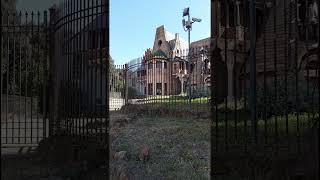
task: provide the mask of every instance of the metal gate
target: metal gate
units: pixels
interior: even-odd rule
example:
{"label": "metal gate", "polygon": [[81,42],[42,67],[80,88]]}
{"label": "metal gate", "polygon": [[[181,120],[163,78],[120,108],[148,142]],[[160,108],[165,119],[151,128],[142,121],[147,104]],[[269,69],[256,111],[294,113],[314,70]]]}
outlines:
{"label": "metal gate", "polygon": [[47,12],[39,13],[41,12],[17,13],[3,12],[1,16],[1,66],[1,147],[28,145],[37,145],[39,141],[48,136],[48,121],[46,91],[48,76],[48,48],[47,44],[48,32],[48,21]]}
{"label": "metal gate", "polygon": [[[319,6],[319,1],[282,1],[278,0],[268,1],[223,1],[213,0],[212,5],[214,16],[212,33],[214,37],[212,44],[212,90],[213,94],[211,107],[213,112],[212,131],[212,160],[214,164],[224,164],[233,163],[230,167],[233,173],[253,179],[265,178],[270,179],[286,179],[304,175],[309,179],[318,179],[319,165],[319,101],[320,84],[319,71],[319,17],[317,13]],[[220,172],[213,168],[212,175],[217,178],[227,176],[232,177],[232,173]],[[226,88],[227,92],[223,97],[217,93]],[[227,83],[223,84],[218,81],[222,78],[226,79]],[[221,73],[221,69],[226,67],[226,73]]]}
{"label": "metal gate", "polygon": [[53,95],[51,101],[52,105],[51,114],[50,135],[58,135],[61,133],[74,137],[77,145],[84,140],[91,139],[99,142],[99,144],[105,146],[108,140],[107,131],[108,123],[107,116],[109,104],[108,98],[108,81],[109,77],[107,76],[109,68],[108,39],[109,39],[108,30],[107,5],[105,0],[83,0],[77,1],[67,0],[51,11],[51,25],[52,29],[51,36],[52,41],[50,47],[52,54],[51,66],[52,84],[53,86],[52,91]]}

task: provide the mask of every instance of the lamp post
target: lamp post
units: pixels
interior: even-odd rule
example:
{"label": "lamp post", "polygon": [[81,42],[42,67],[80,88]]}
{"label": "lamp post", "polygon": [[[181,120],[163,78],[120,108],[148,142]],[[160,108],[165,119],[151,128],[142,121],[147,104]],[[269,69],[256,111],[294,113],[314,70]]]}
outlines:
{"label": "lamp post", "polygon": [[[190,32],[192,29],[192,24],[195,22],[201,22],[201,19],[196,18],[192,18],[192,20],[190,20],[190,18],[189,7],[183,10],[183,17],[182,23],[184,30],[188,32],[188,56],[187,54],[188,60],[188,88],[189,96],[188,94],[189,103],[190,109],[191,107],[191,66],[190,49]],[[187,15],[187,21],[183,18],[186,17]]]}

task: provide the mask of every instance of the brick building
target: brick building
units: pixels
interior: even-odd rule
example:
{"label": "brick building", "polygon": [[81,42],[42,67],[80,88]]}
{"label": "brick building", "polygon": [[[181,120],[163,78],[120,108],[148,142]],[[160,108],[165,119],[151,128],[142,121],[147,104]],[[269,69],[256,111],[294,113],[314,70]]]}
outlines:
{"label": "brick building", "polygon": [[[319,62],[316,54],[318,47],[318,14],[317,1],[311,0],[288,1],[277,0],[273,1],[269,0],[256,0],[256,57],[257,85],[262,87],[264,82],[271,87],[275,81],[279,81],[291,72],[298,74],[299,80],[302,83],[308,79],[315,82],[317,78],[316,67]],[[249,87],[249,46],[250,42],[249,25],[249,1],[241,1],[237,0],[229,1],[214,0],[211,5],[213,10],[212,16],[214,28],[213,29],[213,46],[220,51],[220,57],[216,57],[217,65],[217,88],[222,94],[232,99],[237,95],[237,97],[244,95],[245,89]],[[227,80],[227,85],[222,84],[224,80]],[[223,94],[225,90],[228,94]]]}
{"label": "brick building", "polygon": [[137,69],[129,68],[129,69],[135,72],[137,77],[130,75],[129,81],[136,82],[135,84],[129,83],[129,85],[136,88],[140,94],[152,96],[157,95],[179,95],[186,94],[186,89],[189,75],[191,78],[191,85],[195,87],[200,85],[204,86],[208,86],[209,84],[207,80],[210,73],[203,69],[209,62],[207,56],[208,53],[199,54],[202,52],[208,52],[210,44],[210,38],[208,38],[191,43],[191,48],[195,51],[190,53],[196,55],[190,59],[192,60],[191,68],[191,74],[188,73],[188,62],[187,58],[188,50],[188,43],[180,37],[178,33],[174,34],[174,35],[166,30],[163,25],[156,29],[156,33],[153,48],[146,49],[144,56],[135,64],[141,64],[135,68]]}
{"label": "brick building", "polygon": [[[276,81],[284,79],[285,73],[292,72],[296,68],[300,83],[307,80],[315,82],[318,76],[316,71],[319,61],[316,54],[318,47],[317,41],[318,37],[318,15],[317,2],[313,0],[299,0],[297,3],[278,0],[274,1],[268,0],[265,1],[257,0],[256,7],[256,53],[257,85],[262,87],[264,82],[268,85],[272,86],[276,76]],[[211,43],[209,38],[204,39],[191,43],[190,52],[192,65],[191,78],[191,86],[194,87],[205,84],[208,87],[210,78],[210,59],[207,53],[200,53],[204,50],[215,49],[218,55],[214,57],[213,61],[216,65],[217,76],[215,78],[216,88],[218,96],[233,99],[235,96],[240,97],[247,93],[249,85],[249,57],[250,53],[249,10],[249,1],[230,0],[230,1],[213,0],[211,4],[213,25],[212,33],[213,37]],[[153,48],[146,50],[141,67],[138,73],[140,85],[140,89],[144,89],[141,93],[149,95],[167,95],[182,94],[186,93],[186,86],[189,72],[187,71],[188,63],[186,56],[188,52],[188,46],[187,42],[180,38],[178,34],[173,35],[165,30],[164,26],[157,27]]]}

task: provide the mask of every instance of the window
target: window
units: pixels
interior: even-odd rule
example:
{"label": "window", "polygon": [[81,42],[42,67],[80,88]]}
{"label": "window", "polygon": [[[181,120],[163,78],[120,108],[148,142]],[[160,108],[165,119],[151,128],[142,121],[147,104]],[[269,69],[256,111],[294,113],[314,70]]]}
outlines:
{"label": "window", "polygon": [[148,83],[148,95],[153,95],[153,84],[152,83]]}
{"label": "window", "polygon": [[161,68],[161,66],[162,62],[158,61],[156,63],[156,68]]}
{"label": "window", "polygon": [[156,95],[162,95],[162,83],[157,83],[156,86]]}
{"label": "window", "polygon": [[184,70],[184,67],[183,62],[180,62],[180,70]]}
{"label": "window", "polygon": [[164,69],[167,69],[167,62],[164,62]]}
{"label": "window", "polygon": [[177,71],[177,64],[174,64],[174,73],[178,72]]}
{"label": "window", "polygon": [[164,95],[167,95],[167,83],[164,83]]}
{"label": "window", "polygon": [[191,74],[193,72],[194,68],[195,65],[193,64],[191,64]]}
{"label": "window", "polygon": [[159,48],[162,44],[162,41],[160,39],[158,42]]}

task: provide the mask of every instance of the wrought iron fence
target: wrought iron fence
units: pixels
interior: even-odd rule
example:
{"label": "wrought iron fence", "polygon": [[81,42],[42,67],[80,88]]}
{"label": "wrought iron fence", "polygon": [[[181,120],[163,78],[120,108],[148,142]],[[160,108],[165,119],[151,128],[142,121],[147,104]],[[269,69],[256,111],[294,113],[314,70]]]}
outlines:
{"label": "wrought iron fence", "polygon": [[84,0],[78,1],[67,0],[57,8],[52,10],[53,17],[51,17],[53,30],[52,35],[52,67],[52,82],[55,86],[53,90],[54,95],[52,99],[52,135],[58,135],[62,130],[65,134],[73,136],[79,142],[88,138],[98,140],[104,147],[107,143],[107,116],[109,103],[107,98],[108,96],[108,73],[109,67],[108,42],[107,25],[108,21],[106,13],[106,1],[99,0],[95,1],[94,0],[88,1]]}
{"label": "wrought iron fence", "polygon": [[[210,107],[209,102],[211,94],[210,87],[210,63],[209,59],[210,55],[207,49],[196,48],[190,51],[191,68],[191,72],[187,72],[188,62],[187,50],[181,50],[181,53],[174,54],[171,52],[167,54],[159,54],[155,53],[136,60],[125,65],[125,99],[126,105],[144,106],[145,108],[152,107],[169,110],[182,109],[198,112],[202,111],[209,114]],[[191,95],[188,89],[190,83],[191,89]]]}
{"label": "wrought iron fence", "polygon": [[38,12],[34,12],[22,14],[22,12],[15,13],[9,12],[2,12],[1,17],[1,74],[1,147],[26,144],[29,145],[36,144],[42,139],[48,136],[47,132],[48,128],[47,104],[46,93],[47,95],[48,63],[48,48],[47,44],[48,36],[48,22],[47,11],[42,13]]}
{"label": "wrought iron fence", "polygon": [[[222,26],[227,26],[222,33],[217,22],[215,27],[212,51],[212,101],[211,107],[213,112],[212,135],[212,154],[216,155],[211,161],[223,163],[230,159],[235,162],[243,155],[256,163],[252,169],[262,169],[266,164],[260,166],[257,162],[264,158],[275,160],[282,158],[287,160],[293,157],[296,158],[296,163],[312,170],[312,178],[316,178],[318,173],[317,167],[319,162],[314,159],[318,157],[319,121],[319,64],[319,21],[309,21],[305,15],[303,20],[297,17],[298,7],[298,1],[268,1],[242,1],[237,4],[232,3],[213,1],[220,4],[219,12],[224,17],[242,18],[232,25],[227,18],[222,18]],[[241,39],[237,38],[236,30],[240,25],[245,38]],[[221,89],[228,92],[227,97],[221,97],[218,93]],[[228,10],[229,6],[237,6],[242,3],[241,9],[237,8],[233,11]],[[218,79],[227,79],[227,85],[220,84]],[[256,172],[249,171],[254,179],[258,178]],[[304,12],[310,14],[311,8],[307,5]],[[308,162],[302,162],[301,159],[309,159]],[[214,176],[219,177],[217,172],[213,172]],[[237,13],[243,17],[232,16]],[[310,34],[311,30],[318,33]],[[291,168],[287,164],[284,168]],[[309,2],[313,5],[316,1]],[[222,69],[226,69],[224,74]],[[292,169],[292,173],[297,171]]]}
{"label": "wrought iron fence", "polygon": [[125,66],[123,65],[118,65],[110,64],[109,71],[110,72],[109,77],[109,110],[111,111],[120,110],[125,104]]}

